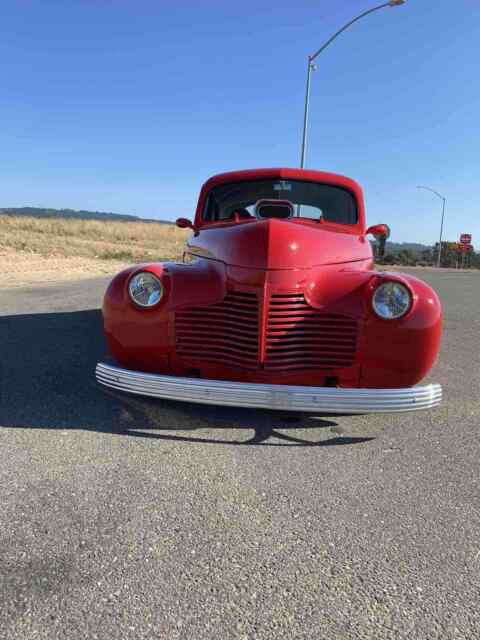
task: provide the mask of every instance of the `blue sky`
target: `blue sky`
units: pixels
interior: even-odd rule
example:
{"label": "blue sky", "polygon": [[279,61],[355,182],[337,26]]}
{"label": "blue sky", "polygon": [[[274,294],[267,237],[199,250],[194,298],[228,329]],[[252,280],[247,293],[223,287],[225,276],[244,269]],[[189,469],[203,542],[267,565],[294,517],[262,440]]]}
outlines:
{"label": "blue sky", "polygon": [[[0,7],[0,104],[1,134],[0,206],[45,206],[93,209],[169,219],[192,215],[201,183],[212,174],[228,170],[266,166],[298,166],[307,56],[348,19],[376,4],[361,0],[316,1],[248,0],[238,3],[212,1],[114,0],[12,0]],[[365,189],[368,223],[387,222],[392,228],[392,240],[432,243],[438,238],[441,203],[434,195],[414,188],[418,184],[428,185],[447,196],[446,237],[453,240],[462,232],[470,232],[480,248],[480,92],[479,73],[480,3],[476,0],[408,0],[402,7],[382,9],[356,24],[319,57],[312,88],[308,166],[346,174],[358,180]]]}

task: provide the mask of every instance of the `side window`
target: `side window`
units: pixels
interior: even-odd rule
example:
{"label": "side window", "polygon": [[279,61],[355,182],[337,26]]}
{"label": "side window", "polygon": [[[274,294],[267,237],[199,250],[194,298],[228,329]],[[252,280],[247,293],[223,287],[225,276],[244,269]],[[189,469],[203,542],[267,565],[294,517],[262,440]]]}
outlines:
{"label": "side window", "polygon": [[205,221],[210,221],[215,219],[212,215],[212,196],[210,192],[207,196],[202,214],[202,219]]}

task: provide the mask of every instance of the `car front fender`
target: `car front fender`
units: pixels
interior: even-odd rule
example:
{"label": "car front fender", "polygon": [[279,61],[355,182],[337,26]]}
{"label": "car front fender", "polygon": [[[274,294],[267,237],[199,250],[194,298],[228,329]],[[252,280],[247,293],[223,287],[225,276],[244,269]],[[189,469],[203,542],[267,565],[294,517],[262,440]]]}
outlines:
{"label": "car front fender", "polygon": [[[169,356],[175,348],[175,339],[173,325],[173,313],[179,309],[186,307],[213,304],[222,300],[226,293],[226,278],[224,264],[208,260],[198,260],[191,264],[171,263],[153,263],[137,265],[121,272],[113,278],[105,294],[103,305],[103,315],[105,335],[112,354],[118,362],[127,367],[136,367],[145,371],[169,371]],[[128,283],[133,276],[142,271],[151,272],[160,279],[164,287],[164,295],[158,304],[151,308],[139,308],[130,298],[128,291]]]}
{"label": "car front fender", "polygon": [[[429,372],[435,361],[439,352],[442,329],[442,309],[440,301],[434,290],[427,284],[419,279],[409,275],[397,273],[376,273],[367,285],[365,293],[365,320],[359,346],[359,359],[361,363],[360,385],[367,388],[386,387],[412,386],[418,383]],[[373,310],[371,303],[373,293],[377,286],[387,280],[399,281],[410,289],[413,299],[411,308],[403,318],[395,320],[386,320],[378,317]]]}

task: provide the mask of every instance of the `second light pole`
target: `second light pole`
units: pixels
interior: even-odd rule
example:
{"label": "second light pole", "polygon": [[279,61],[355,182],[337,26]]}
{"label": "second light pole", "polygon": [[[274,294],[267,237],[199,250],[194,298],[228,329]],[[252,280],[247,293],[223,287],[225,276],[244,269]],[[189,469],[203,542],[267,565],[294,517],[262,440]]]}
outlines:
{"label": "second light pole", "polygon": [[446,198],[439,193],[435,190],[426,186],[420,185],[416,187],[419,189],[424,189],[429,191],[433,193],[443,201],[442,210],[440,232],[439,243],[439,247],[437,259],[437,267],[441,266],[442,241],[444,221],[445,211]]}
{"label": "second light pole", "polygon": [[362,18],[380,9],[387,7],[394,7],[404,4],[405,0],[389,0],[389,1],[374,7],[362,13],[346,24],[340,29],[330,38],[312,55],[308,56],[306,91],[302,140],[300,168],[304,168],[305,164],[307,144],[308,116],[309,114],[309,105],[311,78],[311,74],[315,67],[314,61],[339,35],[353,24]]}

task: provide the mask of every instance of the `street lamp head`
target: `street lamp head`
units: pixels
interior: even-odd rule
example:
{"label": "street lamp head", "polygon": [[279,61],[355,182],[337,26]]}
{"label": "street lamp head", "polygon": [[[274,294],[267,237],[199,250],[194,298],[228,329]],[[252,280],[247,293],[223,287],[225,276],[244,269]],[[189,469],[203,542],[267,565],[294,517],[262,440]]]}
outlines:
{"label": "street lamp head", "polygon": [[406,0],[389,0],[388,4],[389,4],[390,7],[393,7],[398,6],[404,4]]}

